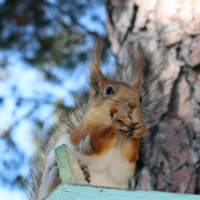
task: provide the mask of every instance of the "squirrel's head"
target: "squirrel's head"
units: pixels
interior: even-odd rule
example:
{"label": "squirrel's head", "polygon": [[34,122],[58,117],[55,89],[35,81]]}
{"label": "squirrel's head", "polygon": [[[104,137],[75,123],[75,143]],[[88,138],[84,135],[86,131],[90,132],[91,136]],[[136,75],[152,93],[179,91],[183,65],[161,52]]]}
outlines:
{"label": "squirrel's head", "polygon": [[142,99],[141,95],[139,91],[140,82],[141,68],[142,66],[138,68],[137,72],[133,76],[133,80],[131,86],[123,82],[120,82],[109,79],[103,75],[100,65],[101,50],[102,46],[101,39],[99,39],[95,44],[92,53],[91,57],[90,74],[89,78],[90,94],[89,104],[91,109],[95,108],[96,114],[98,115],[97,110],[101,116],[104,115],[106,119],[107,115],[109,117],[110,109],[114,107],[118,110],[126,111],[130,117],[131,116],[134,121],[138,121],[140,113],[140,103]]}

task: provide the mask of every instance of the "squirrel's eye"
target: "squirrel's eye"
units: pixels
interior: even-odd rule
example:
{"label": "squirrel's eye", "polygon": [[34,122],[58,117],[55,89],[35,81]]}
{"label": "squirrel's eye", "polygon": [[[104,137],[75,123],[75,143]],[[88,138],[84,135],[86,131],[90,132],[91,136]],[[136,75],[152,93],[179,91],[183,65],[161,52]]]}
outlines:
{"label": "squirrel's eye", "polygon": [[142,102],[142,97],[140,97],[140,102]]}
{"label": "squirrel's eye", "polygon": [[111,88],[110,86],[106,88],[105,95],[109,95],[114,93],[113,88],[112,90],[112,86]]}

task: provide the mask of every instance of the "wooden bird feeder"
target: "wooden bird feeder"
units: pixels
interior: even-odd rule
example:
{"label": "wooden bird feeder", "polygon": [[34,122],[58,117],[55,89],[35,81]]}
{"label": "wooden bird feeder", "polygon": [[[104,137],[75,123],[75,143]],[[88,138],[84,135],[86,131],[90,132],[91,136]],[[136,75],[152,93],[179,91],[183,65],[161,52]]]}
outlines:
{"label": "wooden bird feeder", "polygon": [[100,200],[200,200],[200,196],[198,195],[185,194],[173,193],[154,191],[138,191],[128,190],[116,188],[107,187],[91,186],[86,183],[83,173],[77,160],[69,148],[65,145],[62,145],[54,149],[55,154],[61,180],[62,183],[44,200],[87,200],[91,199]]}

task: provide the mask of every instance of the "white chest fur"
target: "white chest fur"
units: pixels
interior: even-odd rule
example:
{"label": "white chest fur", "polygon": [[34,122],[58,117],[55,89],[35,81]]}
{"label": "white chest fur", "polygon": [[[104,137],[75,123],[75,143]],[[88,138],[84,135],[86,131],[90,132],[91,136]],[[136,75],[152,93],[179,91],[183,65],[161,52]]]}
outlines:
{"label": "white chest fur", "polygon": [[120,146],[121,146],[121,142],[119,141],[109,152],[102,156],[96,156],[94,155],[86,156],[77,151],[75,147],[70,143],[69,139],[70,135],[66,134],[60,139],[56,145],[57,146],[61,145],[62,144],[66,144],[72,151],[76,157],[77,159],[81,159],[81,163],[84,163],[88,165],[88,170],[89,168],[91,182],[89,183],[92,185],[108,186],[113,187],[127,188],[128,184],[128,181],[134,173],[136,167],[135,163],[130,163],[128,162],[123,158]]}

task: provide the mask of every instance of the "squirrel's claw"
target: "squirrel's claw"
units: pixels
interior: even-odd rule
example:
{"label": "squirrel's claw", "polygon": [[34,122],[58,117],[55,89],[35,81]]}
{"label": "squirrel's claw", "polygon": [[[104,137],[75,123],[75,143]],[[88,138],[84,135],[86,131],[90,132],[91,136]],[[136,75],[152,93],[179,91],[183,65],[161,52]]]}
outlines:
{"label": "squirrel's claw", "polygon": [[138,139],[142,137],[143,137],[144,133],[147,131],[147,127],[144,121],[142,120],[134,124],[134,128],[133,131],[129,132],[128,131],[127,137],[132,138],[138,138]]}
{"label": "squirrel's claw", "polygon": [[135,123],[132,120],[132,119],[126,112],[122,111],[118,111],[113,114],[112,123],[113,127],[125,134],[130,138],[139,138],[143,137],[144,133],[147,131],[147,127],[144,121],[142,120]]}
{"label": "squirrel's claw", "polygon": [[80,164],[81,170],[82,170],[85,177],[85,179],[89,184],[90,182],[90,172],[89,174],[88,166],[86,164],[82,163]]}
{"label": "squirrel's claw", "polygon": [[130,117],[128,116],[126,112],[122,111],[118,111],[116,114],[115,112],[113,116],[112,123],[113,127],[122,132],[130,131],[130,128],[131,130],[134,126],[134,124]]}

